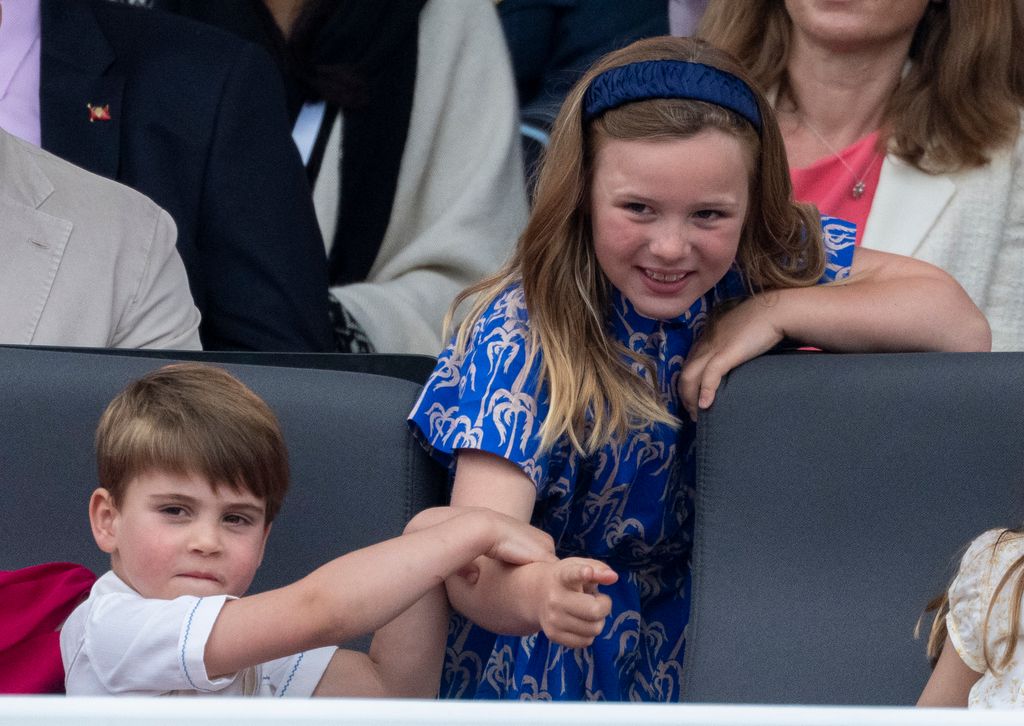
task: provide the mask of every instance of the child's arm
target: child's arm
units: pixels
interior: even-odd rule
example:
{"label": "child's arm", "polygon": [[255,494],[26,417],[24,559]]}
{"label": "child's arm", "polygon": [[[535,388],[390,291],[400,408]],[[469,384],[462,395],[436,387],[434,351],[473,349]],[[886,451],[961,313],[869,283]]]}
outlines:
{"label": "child's arm", "polygon": [[854,255],[851,278],[838,283],[772,291],[749,298],[717,320],[710,335],[700,341],[688,359],[681,377],[681,394],[686,408],[695,420],[698,408],[709,408],[723,376],[738,365],[771,349],[785,338],[836,352],[909,351],[988,351],[991,347],[991,333],[986,319],[955,280],[939,268],[919,260],[858,247]]}
{"label": "child's arm", "polygon": [[436,698],[440,681],[449,613],[448,602],[443,585],[438,585],[394,620],[377,630],[368,653],[338,648],[314,691],[313,696],[349,697]]}
{"label": "child's arm", "polygon": [[326,564],[292,585],[225,603],[213,627],[203,656],[209,677],[233,673],[250,666],[318,647],[336,644],[384,626],[441,585],[445,579],[481,555],[519,564],[554,559],[550,537],[534,528],[491,511],[480,509],[461,512],[432,526],[353,552]]}
{"label": "child's arm", "polygon": [[917,703],[918,707],[967,707],[970,690],[982,675],[968,667],[957,652],[948,636],[943,645],[942,650],[934,669]]}
{"label": "child's arm", "polygon": [[[543,630],[552,641],[571,647],[582,647],[590,644],[600,632],[611,607],[610,598],[597,592],[597,586],[615,582],[618,575],[605,564],[590,559],[570,558],[557,562],[537,562],[523,565],[480,558],[475,564],[475,570],[470,577],[456,576],[446,580],[448,594],[454,608],[487,629],[505,634],[524,635]],[[452,496],[453,504],[464,506],[488,506],[523,521],[528,521],[534,506],[536,491],[531,481],[516,465],[495,455],[475,450],[461,449],[459,453]]]}
{"label": "child's arm", "polygon": [[[390,697],[435,698],[440,680],[449,615],[449,607],[444,586],[439,584],[432,588],[420,599],[396,618],[375,632],[368,654],[339,648],[314,691],[314,696],[359,697]],[[406,535],[441,523],[466,510],[458,508],[440,507],[419,512],[405,527]]]}

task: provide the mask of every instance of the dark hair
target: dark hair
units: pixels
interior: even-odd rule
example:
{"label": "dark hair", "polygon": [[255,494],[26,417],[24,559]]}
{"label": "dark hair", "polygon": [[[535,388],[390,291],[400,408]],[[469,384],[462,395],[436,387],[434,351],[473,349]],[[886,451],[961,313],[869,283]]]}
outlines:
{"label": "dark hair", "polygon": [[153,470],[204,476],[212,487],[227,486],[236,491],[247,491],[266,502],[266,523],[272,522],[281,506],[289,483],[288,452],[277,420],[266,403],[232,375],[220,368],[199,363],[185,363],[166,366],[151,372],[126,387],[109,404],[101,417],[95,437],[99,484],[110,492],[115,505],[122,501],[127,485],[137,476]]}

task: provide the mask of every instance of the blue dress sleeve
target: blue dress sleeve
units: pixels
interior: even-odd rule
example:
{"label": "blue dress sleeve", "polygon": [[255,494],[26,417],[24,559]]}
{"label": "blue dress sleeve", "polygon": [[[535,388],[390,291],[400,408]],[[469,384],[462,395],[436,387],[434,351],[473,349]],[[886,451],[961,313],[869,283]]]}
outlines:
{"label": "blue dress sleeve", "polygon": [[856,230],[856,225],[848,221],[825,215],[821,215],[822,237],[826,252],[826,267],[823,275],[819,282],[823,283],[846,279],[850,276],[855,248]]}
{"label": "blue dress sleeve", "polygon": [[457,357],[451,344],[443,351],[408,420],[414,434],[432,456],[454,473],[455,456],[457,449],[476,449],[500,456],[519,466],[539,489],[546,479],[551,453],[539,451],[539,430],[548,409],[546,392],[536,390],[541,361],[539,355],[528,361],[529,324],[521,287],[513,287],[500,294],[475,324],[465,352]]}
{"label": "blue dress sleeve", "polygon": [[[848,278],[851,274],[856,234],[856,225],[845,220],[821,214],[822,239],[826,254],[826,267],[817,284],[823,284]],[[718,304],[727,300],[745,298],[750,294],[743,275],[734,265],[711,291],[713,304]]]}

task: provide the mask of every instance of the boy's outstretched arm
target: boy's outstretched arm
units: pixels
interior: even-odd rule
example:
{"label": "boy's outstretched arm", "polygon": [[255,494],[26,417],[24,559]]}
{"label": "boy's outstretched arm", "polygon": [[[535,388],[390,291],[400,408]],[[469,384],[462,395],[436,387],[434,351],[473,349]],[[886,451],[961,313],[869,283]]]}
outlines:
{"label": "boy's outstretched arm", "polygon": [[227,602],[219,614],[206,645],[204,660],[210,678],[235,673],[243,668],[318,647],[336,644],[381,628],[443,584],[444,580],[482,555],[517,564],[555,560],[551,538],[540,531],[514,519],[483,509],[462,510],[441,522],[343,556],[324,565],[293,585]]}
{"label": "boy's outstretched arm", "polygon": [[[343,649],[338,649],[324,673],[313,695],[340,697],[386,697],[435,698],[440,681],[450,608],[443,584],[437,585],[396,618],[376,631],[368,653]],[[406,534],[422,530],[448,520],[465,510],[447,507],[439,507],[420,512],[405,527]]]}

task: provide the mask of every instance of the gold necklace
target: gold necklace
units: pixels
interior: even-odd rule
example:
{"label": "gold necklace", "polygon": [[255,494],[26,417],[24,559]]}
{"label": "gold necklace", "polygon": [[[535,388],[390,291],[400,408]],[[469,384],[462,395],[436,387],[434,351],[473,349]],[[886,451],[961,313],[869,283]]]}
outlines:
{"label": "gold necklace", "polygon": [[870,172],[881,153],[877,149],[869,162],[862,175],[858,175],[855,171],[843,158],[828,142],[821,133],[816,130],[807,120],[803,115],[798,113],[798,117],[801,123],[813,133],[821,143],[847,170],[855,182],[850,191],[852,198],[859,200],[866,190],[865,178]]}

